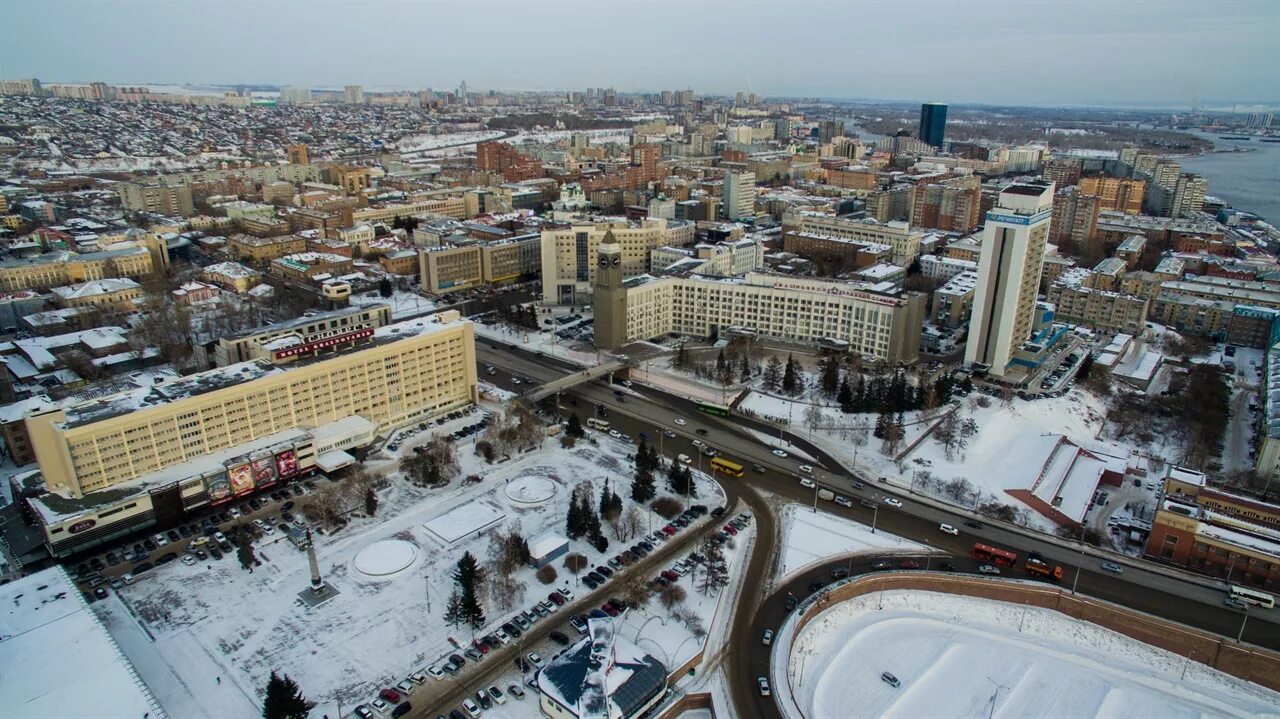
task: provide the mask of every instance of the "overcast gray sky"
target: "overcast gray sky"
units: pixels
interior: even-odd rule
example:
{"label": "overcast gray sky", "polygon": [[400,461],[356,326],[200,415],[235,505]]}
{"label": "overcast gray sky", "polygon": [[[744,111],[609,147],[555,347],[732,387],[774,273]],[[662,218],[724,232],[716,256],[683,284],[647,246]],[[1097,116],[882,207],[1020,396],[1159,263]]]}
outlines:
{"label": "overcast gray sky", "polygon": [[260,83],[453,88],[464,78],[472,89],[570,89],[609,85],[625,91],[688,87],[700,92],[754,91],[758,94],[1024,104],[1186,105],[1194,98],[1202,102],[1280,103],[1280,1],[1084,2],[706,2],[473,2],[463,3],[295,2],[43,2],[11,3],[3,16],[10,29],[0,47],[0,77],[37,77],[46,82],[106,81],[112,83]]}

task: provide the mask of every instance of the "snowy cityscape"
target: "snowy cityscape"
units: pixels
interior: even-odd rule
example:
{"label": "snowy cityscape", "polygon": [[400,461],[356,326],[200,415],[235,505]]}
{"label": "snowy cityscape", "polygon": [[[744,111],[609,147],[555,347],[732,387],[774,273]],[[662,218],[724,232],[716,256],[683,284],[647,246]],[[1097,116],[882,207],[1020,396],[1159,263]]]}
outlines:
{"label": "snowy cityscape", "polygon": [[[467,4],[257,5],[251,22],[226,6],[21,4],[8,14],[24,32],[0,49],[0,718],[46,719],[699,719],[1280,717],[1280,69],[1273,57],[1280,5],[1164,3],[1112,7],[1104,32],[1082,4],[911,3],[686,5]],[[976,41],[913,54],[919,36],[985,37],[997,31],[1030,62],[993,63]],[[1101,37],[1122,32],[1149,71],[1140,84],[1126,81]],[[680,21],[642,47],[615,41],[679,10]],[[806,55],[760,62],[768,46],[806,47]],[[319,44],[355,22],[376,32]],[[482,54],[473,45],[489,27],[499,32]]]}

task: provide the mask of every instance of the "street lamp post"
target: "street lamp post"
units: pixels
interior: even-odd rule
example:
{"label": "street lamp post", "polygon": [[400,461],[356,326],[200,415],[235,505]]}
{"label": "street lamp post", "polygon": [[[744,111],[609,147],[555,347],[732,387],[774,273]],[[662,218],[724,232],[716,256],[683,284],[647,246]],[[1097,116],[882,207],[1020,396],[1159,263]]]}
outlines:
{"label": "street lamp post", "polygon": [[816,481],[814,484],[814,494],[812,511],[815,513],[817,512],[818,490],[818,485]]}
{"label": "street lamp post", "polygon": [[1248,609],[1246,608],[1243,612],[1243,616],[1241,625],[1237,637],[1237,643],[1241,642],[1247,621],[1248,617]]}
{"label": "street lamp post", "polygon": [[931,544],[928,539],[924,539],[924,543],[925,543],[929,550],[926,555],[926,571],[930,570],[932,553],[932,548]]}
{"label": "street lamp post", "polygon": [[872,501],[876,503],[873,509],[873,522],[871,526],[871,532],[875,533],[876,529],[876,525],[878,514],[879,499],[878,497]]}
{"label": "street lamp post", "polygon": [[1081,536],[1081,552],[1072,586],[1071,593],[1076,594],[1077,587],[1081,572],[1083,561],[1084,563],[1085,552],[1086,546],[1084,540],[1084,531],[1082,527]]}

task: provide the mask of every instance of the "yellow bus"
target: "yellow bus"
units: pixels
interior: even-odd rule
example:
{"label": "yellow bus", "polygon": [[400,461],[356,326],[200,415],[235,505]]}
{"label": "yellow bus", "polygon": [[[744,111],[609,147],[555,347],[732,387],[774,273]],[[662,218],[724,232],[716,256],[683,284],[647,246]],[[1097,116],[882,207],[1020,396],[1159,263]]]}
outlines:
{"label": "yellow bus", "polygon": [[709,463],[713,471],[718,471],[736,478],[741,478],[744,473],[742,465],[733,462],[720,457],[716,457]]}

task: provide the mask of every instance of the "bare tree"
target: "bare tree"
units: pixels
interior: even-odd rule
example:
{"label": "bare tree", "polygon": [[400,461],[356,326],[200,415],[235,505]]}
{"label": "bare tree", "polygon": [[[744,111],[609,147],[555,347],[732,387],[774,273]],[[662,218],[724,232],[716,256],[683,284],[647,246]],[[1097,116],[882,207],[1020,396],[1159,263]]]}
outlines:
{"label": "bare tree", "polygon": [[563,567],[576,577],[588,566],[589,562],[586,556],[580,553],[570,553],[564,557]]}
{"label": "bare tree", "polygon": [[628,542],[637,535],[644,523],[644,513],[638,508],[634,506],[609,522],[616,539],[620,542]]}
{"label": "bare tree", "polygon": [[670,611],[675,607],[683,603],[687,596],[685,590],[677,584],[670,584],[663,587],[658,593],[658,598],[663,607]]}

